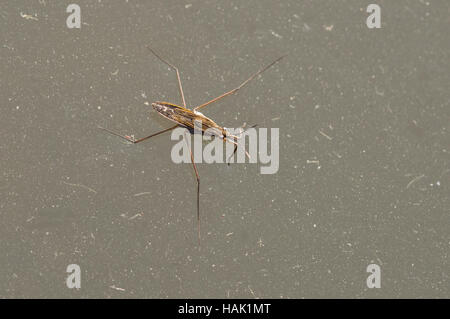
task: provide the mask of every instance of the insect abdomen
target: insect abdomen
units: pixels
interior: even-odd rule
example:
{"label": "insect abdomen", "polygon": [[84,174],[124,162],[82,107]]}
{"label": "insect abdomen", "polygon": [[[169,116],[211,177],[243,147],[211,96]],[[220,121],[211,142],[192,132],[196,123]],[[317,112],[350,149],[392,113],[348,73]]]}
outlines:
{"label": "insect abdomen", "polygon": [[188,109],[172,104],[165,102],[156,102],[152,104],[153,108],[160,114],[170,120],[188,128],[193,131],[195,121],[201,122],[201,127],[202,133],[209,129],[208,133],[221,137],[225,137],[227,132],[213,121],[199,112],[194,112]]}

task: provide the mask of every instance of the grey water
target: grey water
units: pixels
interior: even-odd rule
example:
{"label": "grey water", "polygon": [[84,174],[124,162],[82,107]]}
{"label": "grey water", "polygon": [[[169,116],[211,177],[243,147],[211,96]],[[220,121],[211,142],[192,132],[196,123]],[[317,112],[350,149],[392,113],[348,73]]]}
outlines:
{"label": "grey water", "polygon": [[[367,28],[367,1],[214,1],[76,1],[81,10],[81,28],[67,28],[66,2],[42,1],[4,1],[0,6],[0,298],[436,298],[449,298],[450,85],[448,31],[450,11],[449,1],[375,1],[381,8],[381,28]],[[258,127],[279,128],[279,170],[274,174],[260,174],[261,164],[197,164],[200,178],[201,242],[197,239],[196,183],[191,164],[175,164],[171,159],[172,142],[169,132],[135,145],[98,129],[98,125],[140,138],[173,125],[150,107],[153,101],[168,101],[182,106],[175,73],[147,50],[148,45],[179,68],[188,107],[199,105],[239,85],[257,70],[283,54],[285,58],[235,94],[203,108],[201,112],[226,128],[258,123]],[[80,289],[67,288],[67,266],[76,263],[81,270]],[[381,288],[369,288],[367,283],[371,263],[379,266]]]}

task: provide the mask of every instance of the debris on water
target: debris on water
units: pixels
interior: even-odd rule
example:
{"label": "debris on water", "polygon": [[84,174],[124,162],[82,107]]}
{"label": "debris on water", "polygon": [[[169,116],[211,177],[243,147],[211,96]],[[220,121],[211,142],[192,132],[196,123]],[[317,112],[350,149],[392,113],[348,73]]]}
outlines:
{"label": "debris on water", "polygon": [[308,24],[304,23],[303,26],[302,30],[305,32],[309,32],[311,29],[311,28]]}
{"label": "debris on water", "polygon": [[255,295],[255,294],[253,290],[251,288],[249,284],[248,287],[248,288],[250,292],[256,300],[257,299],[259,298]]}
{"label": "debris on water", "polygon": [[61,181],[65,184],[70,186],[79,187],[83,188],[91,192],[96,193],[98,192],[93,189],[87,186],[80,184],[76,184],[70,183],[63,181]]}
{"label": "debris on water", "polygon": [[132,195],[136,197],[144,195],[151,194],[151,192],[143,192],[139,193]]}
{"label": "debris on water", "polygon": [[21,17],[27,20],[36,20],[36,21],[39,19],[34,16],[27,14],[23,14],[25,13],[20,12]]}
{"label": "debris on water", "polygon": [[419,176],[418,176],[413,179],[406,185],[406,189],[407,189],[413,184],[424,177],[426,176],[423,174]]}
{"label": "debris on water", "polygon": [[133,216],[127,219],[132,220],[138,217],[142,217],[142,215],[143,214],[140,213],[136,214]]}
{"label": "debris on water", "polygon": [[340,159],[341,157],[342,159],[342,155],[341,155],[335,151],[332,151],[333,154]]}
{"label": "debris on water", "polygon": [[332,140],[333,138],[328,135],[321,130],[319,130],[319,133],[323,136],[327,138],[328,140]]}

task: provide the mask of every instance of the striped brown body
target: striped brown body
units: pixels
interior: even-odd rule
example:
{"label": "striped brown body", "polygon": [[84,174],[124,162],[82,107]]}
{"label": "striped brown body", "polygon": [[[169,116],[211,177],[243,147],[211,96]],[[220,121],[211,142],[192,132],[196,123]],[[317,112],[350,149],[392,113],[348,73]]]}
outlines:
{"label": "striped brown body", "polygon": [[[159,114],[172,121],[191,130],[194,130],[195,121],[201,121],[201,131],[204,133],[207,129],[210,134],[217,136],[221,138],[226,138],[227,134],[226,130],[217,124],[212,120],[201,113],[197,111],[195,111],[173,104],[166,102],[153,102],[152,106]],[[199,125],[200,123],[196,124]]]}

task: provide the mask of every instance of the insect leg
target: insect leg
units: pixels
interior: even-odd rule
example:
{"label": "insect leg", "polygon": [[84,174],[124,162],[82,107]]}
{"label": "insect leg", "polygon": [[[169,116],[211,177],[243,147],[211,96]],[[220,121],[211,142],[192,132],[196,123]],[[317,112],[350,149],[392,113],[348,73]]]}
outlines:
{"label": "insect leg", "polygon": [[180,76],[178,68],[173,65],[156,53],[153,49],[148,46],[147,45],[147,49],[148,49],[159,59],[170,67],[174,69],[176,72],[180,92],[184,108],[186,108],[186,103],[182,87]]}
{"label": "insect leg", "polygon": [[142,138],[136,140],[132,137],[124,135],[122,135],[116,132],[100,126],[97,127],[108,132],[112,134],[127,140],[128,141],[134,144],[141,142],[150,138],[158,135],[168,131],[172,130],[178,126],[179,125],[175,125],[175,126],[168,128],[158,132],[146,137]]}
{"label": "insect leg", "polygon": [[[234,152],[235,152],[238,146],[239,146],[237,142],[234,141],[227,138],[222,139],[227,142],[235,145],[235,149]],[[250,155],[245,148],[245,145],[244,148],[243,148],[245,152],[245,153],[249,160],[250,160],[251,156]],[[232,137],[235,138],[237,137]],[[234,153],[233,154],[234,156]]]}
{"label": "insect leg", "polygon": [[254,74],[237,87],[203,104],[194,108],[194,110],[197,110],[202,108],[225,97],[227,96],[235,93],[253,79],[257,76],[262,73],[286,56],[286,55],[280,57],[271,63]]}
{"label": "insect leg", "polygon": [[[244,123],[241,128],[242,128],[242,130],[239,134],[235,136],[233,135],[231,136],[235,142],[242,137],[242,134],[247,130],[244,130],[246,123]],[[230,165],[230,159],[233,157],[237,150],[237,144],[235,144],[233,153],[229,156],[227,165]],[[251,126],[249,127],[252,128],[253,128],[257,126],[259,124],[255,124]]]}
{"label": "insect leg", "polygon": [[230,161],[232,157],[233,157],[237,150],[237,145],[234,145],[234,149],[233,153],[229,156],[228,161],[227,165],[228,164],[229,165],[231,164]]}
{"label": "insect leg", "polygon": [[195,163],[194,160],[193,154],[190,146],[188,142],[187,141],[188,136],[187,138],[186,131],[184,134],[190,153],[191,160],[196,177],[197,183],[197,214],[198,234],[198,240],[200,245],[200,238],[201,240],[200,233],[200,215],[199,204],[200,184],[200,180],[197,168]]}

